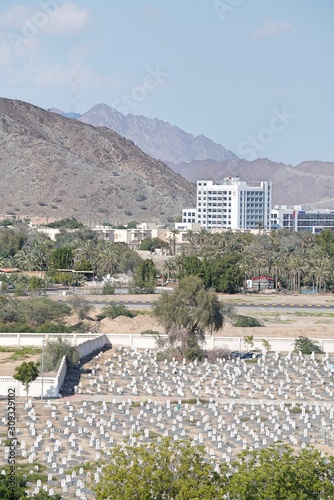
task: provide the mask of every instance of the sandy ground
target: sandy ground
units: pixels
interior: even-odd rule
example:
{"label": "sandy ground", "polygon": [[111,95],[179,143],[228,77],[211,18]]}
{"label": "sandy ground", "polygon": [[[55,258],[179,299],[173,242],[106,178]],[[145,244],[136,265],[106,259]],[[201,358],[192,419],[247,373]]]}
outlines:
{"label": "sandy ground", "polygon": [[[233,327],[228,320],[222,329],[215,333],[215,336],[242,337],[246,335],[252,335],[255,337],[261,337],[294,338],[302,335],[313,338],[325,338],[332,337],[334,333],[334,317],[330,316],[333,312],[324,313],[319,316],[295,316],[291,310],[287,314],[269,315],[250,312],[249,314],[264,322],[265,327],[247,328]],[[112,320],[105,318],[101,323],[99,330],[100,333],[121,334],[131,334],[140,333],[149,329],[156,330],[163,334],[164,330],[155,317],[147,315],[139,315],[134,318],[119,317]],[[308,315],[313,313],[307,311]]]}
{"label": "sandy ground", "polygon": [[[230,321],[226,321],[223,329],[214,334],[218,336],[240,336],[251,335],[258,337],[294,338],[302,335],[314,338],[332,337],[334,333],[334,308],[330,307],[325,312],[312,308],[291,309],[272,311],[266,311],[265,307],[271,304],[288,305],[296,305],[324,307],[334,305],[334,294],[320,295],[295,294],[287,295],[282,295],[267,293],[250,295],[244,294],[229,295],[219,294],[219,299],[223,302],[243,303],[264,305],[263,309],[254,308],[244,309],[238,313],[252,316],[263,322],[264,327],[254,328],[239,328],[233,327]],[[99,328],[99,332],[104,333],[119,334],[140,333],[148,329],[156,330],[163,333],[163,329],[155,317],[145,314],[133,318],[119,317],[113,320],[104,319]],[[107,296],[103,299],[112,302],[124,301],[132,304],[136,302],[149,304],[157,300],[160,295],[121,295]],[[98,308],[93,312],[98,314],[102,308]],[[97,300],[92,295],[91,300]]]}
{"label": "sandy ground", "polygon": [[[15,361],[11,360],[10,357],[14,352],[0,352],[0,376],[13,376],[15,371],[15,367],[18,366],[24,362],[28,362],[32,361],[36,363],[41,360],[41,355],[30,355],[26,357],[19,359]],[[45,372],[45,377],[52,377],[56,376],[56,372]]]}

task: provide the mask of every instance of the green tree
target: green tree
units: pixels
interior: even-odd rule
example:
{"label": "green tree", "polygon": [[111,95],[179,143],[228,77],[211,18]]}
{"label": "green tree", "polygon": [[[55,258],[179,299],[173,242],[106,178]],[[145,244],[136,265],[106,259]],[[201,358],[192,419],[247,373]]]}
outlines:
{"label": "green tree", "polygon": [[26,391],[28,401],[28,397],[29,387],[32,382],[38,378],[39,372],[38,366],[32,361],[28,362],[24,362],[20,365],[15,368],[15,372],[13,376],[15,379],[22,383]]}
{"label": "green tree", "polygon": [[69,269],[72,267],[74,258],[73,251],[70,247],[63,247],[55,249],[51,253],[49,259],[49,268],[51,271],[55,271],[59,269]]}
{"label": "green tree", "polygon": [[70,365],[74,365],[78,363],[79,359],[79,354],[77,348],[71,344],[70,339],[59,337],[55,339],[51,339],[47,340],[44,353],[44,367],[46,371],[51,371],[57,369],[59,366],[63,357],[66,356],[67,363]]}
{"label": "green tree", "polygon": [[27,487],[27,478],[18,471],[16,466],[15,475],[15,483],[13,484],[7,467],[6,474],[0,474],[0,496],[1,500],[24,500],[30,498],[37,500],[61,500],[61,495],[57,494],[51,495],[45,491],[41,491],[38,493],[36,493],[29,497],[26,491]]}
{"label": "green tree", "polygon": [[127,244],[123,243],[115,243],[111,244],[113,252],[115,253],[116,261],[116,271],[119,273],[129,273],[134,274],[139,264],[142,260],[138,253],[130,249]]}
{"label": "green tree", "polygon": [[124,304],[110,304],[110,305],[102,309],[102,312],[100,316],[101,319],[107,317],[111,319],[115,319],[116,317],[123,316],[132,318],[136,316],[136,314],[128,309]]}
{"label": "green tree", "polygon": [[74,229],[83,228],[83,224],[76,219],[77,218],[71,217],[73,218],[66,218],[47,224],[47,227],[51,228],[55,228]]}
{"label": "green tree", "polygon": [[210,259],[203,259],[201,275],[207,288],[214,288],[216,292],[233,294],[238,292],[243,282],[243,274],[241,266],[241,258],[239,254],[235,252],[221,256],[217,256]]}
{"label": "green tree", "polygon": [[175,258],[175,263],[178,269],[178,275],[179,279],[183,278],[183,277],[192,275],[193,276],[198,276],[202,274],[203,266],[202,262],[197,256],[191,255],[182,255]]}
{"label": "green tree", "polygon": [[92,240],[97,244],[98,240],[98,236],[96,232],[90,229],[86,228],[80,228],[75,231],[68,231],[65,229],[61,228],[58,234],[56,234],[55,239],[56,240],[55,245],[58,248],[65,247],[69,247],[75,249],[80,248],[85,241]]}
{"label": "green tree", "polygon": [[4,475],[0,473],[0,496],[1,500],[20,500],[28,498],[28,496],[25,490],[27,482],[23,475],[16,470],[15,473],[15,482],[14,486],[10,477],[9,471]]}
{"label": "green tree", "polygon": [[32,498],[35,500],[62,500],[62,498],[60,494],[55,494],[51,495],[48,493],[44,491],[40,491],[40,492],[33,495],[32,495],[31,499]]}
{"label": "green tree", "polygon": [[192,276],[188,276],[181,279],[177,290],[171,294],[165,292],[161,294],[160,298],[153,304],[153,313],[158,317],[159,321],[164,327],[168,336],[169,347],[180,349],[181,354],[187,358],[200,357],[202,352],[200,346],[203,342],[205,338],[205,331],[209,330],[210,332],[217,331],[222,328],[224,319],[222,312],[222,307],[215,292],[212,289],[206,290],[202,281],[199,277]]}
{"label": "green tree", "polygon": [[322,230],[320,234],[316,235],[315,240],[317,245],[321,247],[333,260],[334,256],[334,232],[328,229],[329,230]]}
{"label": "green tree", "polygon": [[190,441],[173,441],[169,438],[163,438],[161,443],[155,443],[145,446],[118,445],[111,449],[110,462],[104,467],[100,481],[95,487],[96,500],[135,500],[153,500],[157,499],[174,500],[215,500],[223,498],[226,489],[223,485],[219,474],[215,472],[214,465],[205,460],[204,447],[192,447]]}
{"label": "green tree", "polygon": [[156,281],[157,269],[151,259],[146,259],[141,262],[138,266],[134,279],[134,283],[137,288],[143,293],[154,293],[154,288]]}
{"label": "green tree", "polygon": [[267,339],[261,339],[261,342],[263,347],[265,351],[266,352],[267,352],[271,349],[271,345]]}
{"label": "green tree", "polygon": [[98,246],[97,251],[97,255],[96,259],[98,274],[101,276],[108,274],[112,275],[117,265],[117,257],[115,252],[113,248],[110,243],[104,241],[100,241],[102,242]]}
{"label": "green tree", "polygon": [[243,342],[246,347],[246,348],[250,349],[254,347],[254,339],[253,335],[244,336]]}
{"label": "green tree", "polygon": [[18,321],[19,319],[19,314],[18,310],[19,302],[17,299],[9,299],[5,297],[0,297],[0,322],[5,323],[13,323]]}
{"label": "green tree", "polygon": [[12,257],[22,248],[27,239],[26,235],[18,231],[14,228],[6,227],[0,227],[0,256],[4,259],[8,259],[6,258]]}
{"label": "green tree", "polygon": [[166,242],[158,238],[152,238],[148,237],[143,239],[140,245],[139,249],[142,250],[147,250],[151,252],[152,252],[159,248],[165,248],[166,246]]}
{"label": "green tree", "polygon": [[136,229],[138,224],[138,222],[136,221],[130,221],[127,225],[127,229]]}
{"label": "green tree", "polygon": [[322,354],[323,350],[320,345],[319,342],[310,339],[306,337],[301,336],[296,339],[295,340],[294,347],[294,351],[296,352],[300,352],[303,354],[312,354],[313,351],[316,354]]}
{"label": "green tree", "polygon": [[334,498],[334,456],[324,456],[317,450],[307,448],[298,453],[291,447],[283,445],[266,447],[252,452],[246,451],[239,455],[237,460],[232,465],[233,472],[228,487],[228,499],[233,500],[306,500],[312,499],[323,500]]}
{"label": "green tree", "polygon": [[92,271],[92,266],[90,262],[86,259],[84,258],[79,261],[75,263],[75,270],[78,271]]}
{"label": "green tree", "polygon": [[24,323],[26,322],[33,326],[40,326],[47,322],[58,321],[64,318],[64,316],[69,315],[71,311],[69,305],[56,302],[46,298],[31,298],[26,300],[22,300],[17,303],[18,309],[18,314],[17,321]]}

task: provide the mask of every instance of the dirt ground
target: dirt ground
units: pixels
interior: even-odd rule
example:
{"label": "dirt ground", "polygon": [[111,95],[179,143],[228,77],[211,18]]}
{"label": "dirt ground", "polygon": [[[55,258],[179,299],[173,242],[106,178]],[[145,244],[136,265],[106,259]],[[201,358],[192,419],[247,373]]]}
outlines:
{"label": "dirt ground", "polygon": [[[0,352],[0,376],[13,376],[15,371],[15,367],[18,366],[24,362],[32,361],[36,363],[41,361],[41,354],[32,355],[28,355],[17,360],[11,360],[10,358],[13,352]],[[56,376],[56,372],[44,372],[45,377],[52,377]]]}
{"label": "dirt ground", "polygon": [[[231,322],[227,321],[222,329],[214,334],[216,336],[229,337],[251,335],[255,337],[260,337],[295,338],[302,335],[313,338],[328,338],[333,336],[334,332],[334,311],[330,311],[322,313],[315,311],[298,311],[297,314],[293,311],[288,311],[284,314],[278,313],[248,311],[248,314],[258,319],[264,323],[264,327],[248,327],[244,328],[232,326]],[[140,333],[146,330],[151,329],[163,333],[164,329],[158,322],[156,318],[150,315],[139,315],[134,318],[119,317],[112,320],[105,318],[101,323],[99,330],[100,333],[121,334],[131,334]]]}
{"label": "dirt ground", "polygon": [[[244,294],[228,295],[220,294],[219,298],[222,302],[238,304],[244,303],[249,304],[263,305],[263,308],[251,307],[240,310],[239,314],[249,315],[259,319],[265,327],[240,328],[234,327],[228,319],[223,327],[215,336],[241,336],[250,335],[263,337],[294,338],[302,335],[313,338],[325,338],[332,337],[334,333],[334,294],[318,295],[298,294],[284,295],[269,293],[250,295]],[[133,318],[119,317],[113,320],[105,319],[101,322],[99,333],[122,333],[126,334],[133,333],[140,333],[148,329],[156,330],[163,333],[163,328],[154,317],[147,314]],[[118,295],[107,298],[114,302],[123,301],[131,303],[140,302],[148,304],[158,299],[160,295],[129,295],[125,296]],[[264,310],[274,304],[282,305],[329,307],[326,311],[319,311],[313,307],[309,309],[305,307],[292,309]],[[97,308],[94,312],[98,314],[101,309]]]}

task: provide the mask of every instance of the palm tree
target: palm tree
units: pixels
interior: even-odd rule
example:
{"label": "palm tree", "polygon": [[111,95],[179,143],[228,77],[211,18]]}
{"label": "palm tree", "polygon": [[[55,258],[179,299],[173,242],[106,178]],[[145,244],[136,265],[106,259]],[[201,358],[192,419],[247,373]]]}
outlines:
{"label": "palm tree", "polygon": [[104,243],[98,246],[96,260],[98,269],[100,274],[113,274],[113,272],[118,263],[116,254],[108,242],[102,242]]}
{"label": "palm tree", "polygon": [[194,231],[190,230],[188,230],[185,236],[185,240],[188,242],[186,246],[186,253],[189,255],[196,255],[196,239]]}
{"label": "palm tree", "polygon": [[203,252],[205,244],[208,242],[209,236],[210,233],[204,228],[201,228],[195,235],[195,241],[199,246],[199,254],[203,256]]}
{"label": "palm tree", "polygon": [[176,270],[175,261],[174,259],[168,259],[170,260],[165,261],[163,267],[166,270],[167,274],[167,279],[170,280],[171,278],[171,277],[175,271]]}
{"label": "palm tree", "polygon": [[98,253],[97,250],[97,245],[95,241],[90,239],[85,241],[81,242],[79,247],[75,249],[75,254],[76,260],[80,260],[85,259],[89,262],[94,270],[96,269],[96,258]]}
{"label": "palm tree", "polygon": [[171,236],[168,238],[172,246],[172,255],[175,255],[176,251],[176,235],[179,234],[179,230],[175,229],[173,229],[169,232],[171,232]]}

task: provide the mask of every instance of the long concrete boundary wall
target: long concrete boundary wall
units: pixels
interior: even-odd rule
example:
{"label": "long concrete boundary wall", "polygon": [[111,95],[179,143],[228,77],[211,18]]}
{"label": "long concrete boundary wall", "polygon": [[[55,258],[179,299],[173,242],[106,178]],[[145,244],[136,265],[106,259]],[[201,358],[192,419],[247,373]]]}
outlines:
{"label": "long concrete boundary wall", "polygon": [[[85,334],[68,335],[74,345],[78,348],[80,359],[96,351],[100,350],[107,345],[123,345],[138,349],[150,349],[156,347],[156,341],[154,337],[137,334],[105,334],[101,335],[89,333]],[[58,337],[56,334],[38,334],[22,333],[18,334],[4,333],[0,333],[0,345],[17,347],[24,346],[42,346],[42,341],[45,339]],[[57,397],[66,375],[66,361],[64,357],[57,373],[56,377],[43,377],[43,397],[48,398]],[[225,348],[231,350],[246,350],[243,337],[226,337],[208,336],[204,347],[208,349]],[[25,396],[26,392],[21,383],[17,381],[12,377],[4,376],[0,378],[0,395],[5,397],[8,393],[8,389],[15,389],[16,397]],[[268,338],[264,337],[270,343],[270,350],[280,352],[288,352],[293,350],[294,346],[294,338]],[[30,385],[29,392],[30,397],[40,397],[42,389],[42,378],[39,377]],[[325,352],[329,354],[334,352],[334,339],[328,338],[318,338],[314,340],[319,342]],[[262,339],[254,339],[254,348],[263,349]]]}
{"label": "long concrete boundary wall", "polygon": [[[79,348],[80,357],[84,357],[92,352],[101,348],[106,344],[120,344],[130,346],[137,349],[148,348],[156,348],[155,338],[139,334],[104,334],[102,335],[90,333],[85,334],[69,334],[68,338],[73,342],[71,343]],[[24,346],[42,346],[43,339],[56,338],[60,334],[42,334],[20,333],[16,334],[8,333],[0,333],[0,345],[17,347]],[[245,350],[244,337],[229,337],[207,336],[205,348],[209,349],[218,348],[227,348],[233,350]],[[294,347],[294,338],[286,338],[266,337],[264,332],[263,338],[269,341],[271,351],[286,352],[292,351]],[[325,352],[330,353],[334,353],[334,338],[314,338],[322,347]],[[261,338],[254,338],[254,347],[262,350],[263,347]]]}

